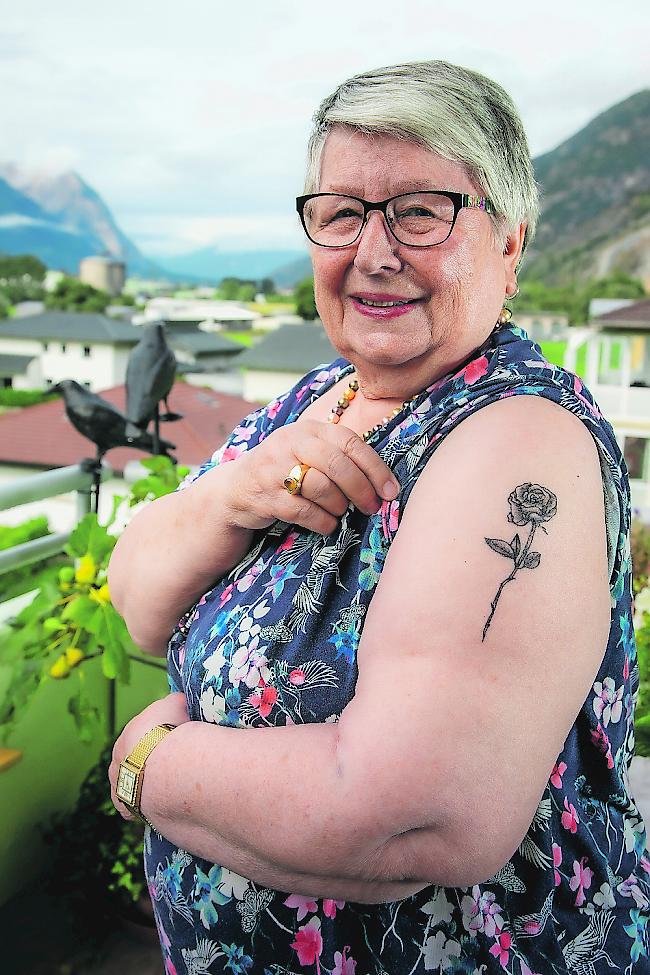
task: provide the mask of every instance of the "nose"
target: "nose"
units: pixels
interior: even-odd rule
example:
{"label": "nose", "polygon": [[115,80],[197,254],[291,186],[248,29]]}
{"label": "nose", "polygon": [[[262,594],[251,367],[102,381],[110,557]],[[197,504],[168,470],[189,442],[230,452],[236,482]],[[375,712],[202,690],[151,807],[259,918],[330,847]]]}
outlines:
{"label": "nose", "polygon": [[356,244],[357,248],[354,263],[359,270],[367,274],[376,274],[388,272],[396,272],[402,269],[402,262],[397,252],[399,245],[398,241],[394,238],[387,225],[383,214],[378,211],[371,211],[367,216],[366,220]]}

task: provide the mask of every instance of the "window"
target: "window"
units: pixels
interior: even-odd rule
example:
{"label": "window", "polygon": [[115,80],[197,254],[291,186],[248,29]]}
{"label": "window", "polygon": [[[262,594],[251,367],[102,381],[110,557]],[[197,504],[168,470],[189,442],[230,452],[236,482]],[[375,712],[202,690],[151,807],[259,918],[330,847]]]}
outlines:
{"label": "window", "polygon": [[88,356],[89,358],[91,354],[91,350],[90,346],[84,346],[83,349],[83,356],[87,358]]}
{"label": "window", "polygon": [[645,472],[648,453],[647,447],[649,442],[648,438],[629,436],[625,436],[624,449],[623,454],[628,470],[630,479],[643,480]]}
{"label": "window", "polygon": [[49,343],[47,342],[43,342],[42,345],[43,352],[47,352],[49,347]]}
{"label": "window", "polygon": [[49,378],[46,378],[45,381],[47,386],[49,386],[53,385],[53,380]]}
{"label": "window", "polygon": [[61,343],[61,353],[66,353],[66,345],[65,343]]}
{"label": "window", "polygon": [[12,388],[12,376],[4,376],[0,377],[0,381],[3,388]]}
{"label": "window", "polygon": [[83,384],[87,389],[89,389],[91,384],[90,383],[89,381],[84,381]]}

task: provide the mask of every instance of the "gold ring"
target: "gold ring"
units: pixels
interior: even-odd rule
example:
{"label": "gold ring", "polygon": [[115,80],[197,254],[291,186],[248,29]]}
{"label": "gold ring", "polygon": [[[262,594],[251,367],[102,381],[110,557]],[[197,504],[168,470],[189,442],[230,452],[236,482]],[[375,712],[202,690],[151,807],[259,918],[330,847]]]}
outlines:
{"label": "gold ring", "polygon": [[283,481],[283,486],[288,493],[292,495],[300,494],[303,480],[307,471],[310,469],[309,465],[303,464],[296,464],[289,472]]}

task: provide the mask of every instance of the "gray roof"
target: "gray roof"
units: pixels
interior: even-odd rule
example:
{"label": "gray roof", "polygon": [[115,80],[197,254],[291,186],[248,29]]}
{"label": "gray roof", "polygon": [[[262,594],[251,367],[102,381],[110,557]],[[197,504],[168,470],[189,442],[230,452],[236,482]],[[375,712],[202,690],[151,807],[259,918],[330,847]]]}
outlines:
{"label": "gray roof", "polygon": [[0,353],[0,374],[5,376],[25,373],[29,363],[33,360],[34,356],[26,356]]}
{"label": "gray roof", "polygon": [[42,340],[77,341],[86,343],[121,344],[135,345],[142,337],[143,333],[140,328],[109,318],[103,314],[54,311],[49,311],[41,314],[0,322],[0,337],[6,337]]}
{"label": "gray roof", "polygon": [[627,325],[647,328],[650,324],[650,299],[646,298],[625,306],[594,317],[593,324],[614,325]]}
{"label": "gray roof", "polygon": [[195,328],[191,331],[177,331],[166,329],[167,342],[173,348],[182,349],[195,355],[220,354],[238,355],[243,349],[242,345],[232,340],[216,334],[203,331]]}
{"label": "gray roof", "polygon": [[298,325],[287,324],[270,333],[254,346],[247,349],[237,361],[237,366],[245,369],[277,371],[304,374],[321,363],[329,363],[340,356],[330,342],[321,323],[315,322]]}

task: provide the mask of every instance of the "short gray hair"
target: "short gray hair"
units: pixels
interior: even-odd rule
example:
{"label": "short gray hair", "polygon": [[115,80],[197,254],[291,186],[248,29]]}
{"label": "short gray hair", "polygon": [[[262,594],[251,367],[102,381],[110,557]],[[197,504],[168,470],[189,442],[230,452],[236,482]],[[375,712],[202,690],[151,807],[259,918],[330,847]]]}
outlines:
{"label": "short gray hair", "polygon": [[342,125],[366,134],[388,134],[422,146],[447,159],[463,164],[471,180],[493,203],[497,212],[495,226],[500,236],[523,221],[527,223],[527,244],[533,238],[539,211],[538,192],[523,124],[511,98],[501,86],[479,73],[444,61],[424,61],[380,68],[357,75],[346,81],[322,102],[314,116],[314,124],[309,141],[305,193],[317,192],[320,184],[321,157],[327,136],[334,126]]}

